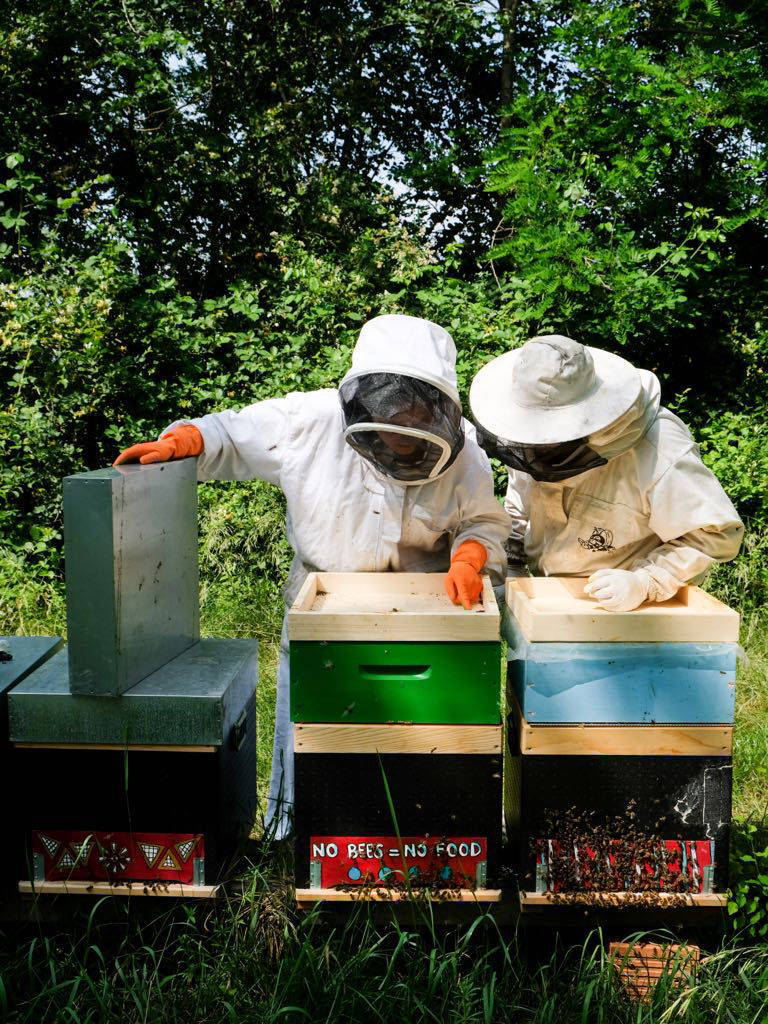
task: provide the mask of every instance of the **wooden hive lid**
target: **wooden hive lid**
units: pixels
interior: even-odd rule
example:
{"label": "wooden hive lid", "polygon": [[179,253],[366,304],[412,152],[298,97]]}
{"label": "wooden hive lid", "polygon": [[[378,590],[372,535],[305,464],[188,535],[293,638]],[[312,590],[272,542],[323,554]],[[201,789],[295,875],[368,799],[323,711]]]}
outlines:
{"label": "wooden hive lid", "polygon": [[289,636],[291,641],[438,641],[449,642],[494,641],[499,639],[500,614],[490,582],[486,576],[480,601],[469,611],[453,604],[444,592],[444,573],[310,573],[289,612]]}
{"label": "wooden hive lid", "polygon": [[684,586],[672,600],[659,603],[647,602],[631,612],[612,612],[601,608],[594,599],[584,594],[585,578],[553,577],[527,577],[507,580],[506,602],[525,638],[532,642],[686,642],[710,643],[739,641],[739,614],[696,586]]}

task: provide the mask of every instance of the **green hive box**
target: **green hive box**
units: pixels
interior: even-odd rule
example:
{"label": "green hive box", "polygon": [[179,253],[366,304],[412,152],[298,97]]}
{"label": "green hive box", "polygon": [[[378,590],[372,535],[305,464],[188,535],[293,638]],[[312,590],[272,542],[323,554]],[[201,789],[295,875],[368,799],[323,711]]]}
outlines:
{"label": "green hive box", "polygon": [[291,719],[298,723],[331,723],[498,724],[500,720],[500,665],[499,612],[487,577],[480,601],[469,612],[452,604],[444,592],[444,574],[380,573],[313,573],[309,577],[289,612],[291,695]]}
{"label": "green hive box", "polygon": [[70,476],[64,479],[63,494],[70,688],[73,693],[107,697],[120,695],[197,641],[199,634],[199,616],[196,496],[196,460],[189,459],[148,466],[129,465]]}

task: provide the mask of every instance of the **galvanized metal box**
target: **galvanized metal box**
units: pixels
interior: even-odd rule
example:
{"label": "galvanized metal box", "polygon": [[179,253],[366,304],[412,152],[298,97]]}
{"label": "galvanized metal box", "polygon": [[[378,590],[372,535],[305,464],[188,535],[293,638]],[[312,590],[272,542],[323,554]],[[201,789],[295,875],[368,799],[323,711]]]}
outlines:
{"label": "galvanized metal box", "polygon": [[199,638],[196,467],[194,458],[149,466],[131,465],[79,474],[64,479],[63,493],[70,687],[73,693],[116,697],[190,646]]}
{"label": "galvanized metal box", "polygon": [[470,612],[453,605],[443,591],[444,574],[369,573],[312,573],[289,613],[291,689],[291,715],[294,722],[499,724],[500,666],[499,615],[490,583],[486,580],[481,599]]}
{"label": "galvanized metal box", "polygon": [[203,639],[119,697],[91,697],[69,693],[67,651],[63,650],[12,690],[9,696],[10,736],[14,743],[111,744],[201,746],[223,744],[225,727],[238,715],[255,690],[258,674],[257,641],[233,639]]}

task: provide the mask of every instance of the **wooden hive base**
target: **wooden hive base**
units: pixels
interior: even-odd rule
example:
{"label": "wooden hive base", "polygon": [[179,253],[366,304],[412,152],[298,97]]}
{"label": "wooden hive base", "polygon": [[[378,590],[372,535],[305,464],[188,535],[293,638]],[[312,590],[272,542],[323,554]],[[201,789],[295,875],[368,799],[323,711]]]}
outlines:
{"label": "wooden hive base", "polygon": [[398,903],[427,900],[436,904],[450,904],[454,903],[471,904],[481,904],[500,903],[502,896],[501,889],[449,890],[433,893],[417,889],[411,891],[379,889],[344,890],[330,889],[296,889],[296,899],[299,906],[306,909],[319,903],[387,902]]}
{"label": "wooden hive base", "polygon": [[561,908],[576,907],[610,910],[644,910],[655,909],[660,911],[694,909],[713,910],[724,910],[727,902],[727,893],[691,894],[680,895],[664,892],[572,892],[560,894],[523,891],[520,895],[521,911],[526,911],[543,908]]}
{"label": "wooden hive base", "polygon": [[19,881],[18,890],[21,895],[31,897],[62,895],[86,897],[99,897],[110,896],[182,898],[187,899],[211,899],[218,895],[219,887],[215,885],[190,885],[175,883],[168,883],[164,885],[143,884],[139,882],[121,884],[101,881],[37,881]]}

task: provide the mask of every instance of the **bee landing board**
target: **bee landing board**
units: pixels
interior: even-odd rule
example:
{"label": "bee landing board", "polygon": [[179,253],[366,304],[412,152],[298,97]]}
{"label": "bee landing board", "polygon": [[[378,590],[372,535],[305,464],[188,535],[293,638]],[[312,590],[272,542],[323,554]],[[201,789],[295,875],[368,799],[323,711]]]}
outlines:
{"label": "bee landing board", "polygon": [[595,600],[584,593],[585,579],[564,577],[532,577],[507,580],[506,603],[524,638],[530,642],[627,643],[737,643],[739,636],[739,614],[697,587],[683,586],[671,600],[664,602],[647,602],[635,610],[620,613],[603,610]]}
{"label": "bee landing board", "polygon": [[197,641],[199,637],[196,466],[194,458],[149,466],[130,465],[73,475],[64,479],[63,495],[70,686],[73,693],[112,697],[123,693]]}
{"label": "bee landing board", "polygon": [[499,613],[490,583],[486,578],[480,602],[469,612],[452,604],[444,592],[444,574],[374,573],[319,573],[310,575],[289,614],[291,689],[291,715],[294,722],[395,723],[494,725],[499,723]]}

